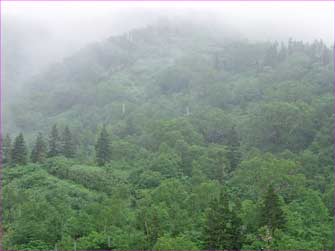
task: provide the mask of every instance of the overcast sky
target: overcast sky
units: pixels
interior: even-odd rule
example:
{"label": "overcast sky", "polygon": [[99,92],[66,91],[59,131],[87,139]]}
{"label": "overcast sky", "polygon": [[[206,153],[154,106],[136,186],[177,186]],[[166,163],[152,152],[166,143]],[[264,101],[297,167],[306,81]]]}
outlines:
{"label": "overcast sky", "polygon": [[[25,34],[24,38],[29,51],[34,55],[38,52],[49,51],[44,57],[49,61],[56,61],[91,42],[100,41],[113,35],[119,34],[132,28],[146,25],[164,17],[194,17],[205,20],[209,17],[214,21],[229,24],[241,34],[251,40],[286,40],[290,37],[300,40],[311,41],[315,39],[322,39],[329,45],[333,43],[334,19],[334,5],[333,1],[326,2],[322,1],[308,2],[244,2],[151,2],[114,2],[95,2],[53,2],[37,1],[33,2],[23,1],[6,1],[1,3],[2,7],[2,24],[10,28],[0,30],[5,33],[15,25],[20,27],[19,32]],[[36,34],[43,35],[45,39],[35,38]]]}
{"label": "overcast sky", "polygon": [[334,21],[334,1],[294,2],[209,2],[97,2],[34,2],[6,1],[2,3],[4,19],[11,17],[35,21],[47,26],[58,35],[65,34],[74,37],[80,36],[85,40],[100,40],[122,30],[124,21],[126,26],[140,26],[156,19],[161,16],[186,15],[192,13],[198,15],[214,15],[219,19],[231,23],[248,36],[264,39],[272,39],[276,36],[292,36],[306,40],[321,38],[328,42],[333,41]]}

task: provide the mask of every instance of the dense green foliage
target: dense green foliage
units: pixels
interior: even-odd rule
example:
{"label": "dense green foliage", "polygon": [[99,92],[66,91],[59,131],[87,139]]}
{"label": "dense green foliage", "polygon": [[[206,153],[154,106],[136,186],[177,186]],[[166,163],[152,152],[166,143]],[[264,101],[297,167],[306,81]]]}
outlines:
{"label": "dense green foliage", "polygon": [[205,224],[204,233],[204,248],[207,250],[222,250],[226,249],[231,250],[240,250],[242,246],[243,241],[242,232],[242,224],[241,220],[237,215],[238,209],[236,208],[230,209],[229,201],[225,194],[221,193],[219,200],[215,199],[210,203],[207,215],[207,220]]}
{"label": "dense green foliage", "polygon": [[286,222],[283,210],[281,209],[280,200],[278,196],[275,192],[273,187],[270,185],[264,199],[264,204],[261,209],[260,216],[261,217],[260,224],[261,226],[265,226],[270,230],[272,235],[274,234],[275,230],[279,229],[284,227]]}
{"label": "dense green foliage", "polygon": [[[333,250],[333,69],[332,50],[319,41],[309,44],[291,40],[286,43],[255,43],[225,39],[223,35],[203,29],[200,34],[196,29],[161,25],[134,31],[120,37],[112,37],[108,41],[86,48],[27,84],[30,89],[12,109],[15,122],[5,130],[12,134],[23,132],[32,154],[29,162],[23,134],[19,135],[12,144],[9,136],[4,139],[3,206],[4,248],[9,249],[83,249],[141,249],[172,250],[222,249]],[[41,133],[34,142],[37,130]]]}

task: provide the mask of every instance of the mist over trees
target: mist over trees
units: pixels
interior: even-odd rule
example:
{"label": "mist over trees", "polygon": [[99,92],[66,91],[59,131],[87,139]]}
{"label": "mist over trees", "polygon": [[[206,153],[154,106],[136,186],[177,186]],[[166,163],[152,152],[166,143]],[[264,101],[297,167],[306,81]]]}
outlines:
{"label": "mist over trees", "polygon": [[330,250],[334,248],[333,229],[333,48],[321,40],[309,42],[292,39],[285,41],[250,41],[241,37],[226,27],[212,27],[191,22],[165,21],[135,29],[84,48],[25,82],[21,95],[10,105],[12,127],[7,125],[3,142],[3,245],[5,249],[20,250],[105,250],[109,249],[130,250],[258,250],[262,249],[281,250]]}

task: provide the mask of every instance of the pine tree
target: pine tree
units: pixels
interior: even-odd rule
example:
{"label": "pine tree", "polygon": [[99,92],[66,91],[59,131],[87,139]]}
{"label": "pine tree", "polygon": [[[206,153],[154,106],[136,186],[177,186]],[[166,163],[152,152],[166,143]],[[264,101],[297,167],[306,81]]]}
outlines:
{"label": "pine tree", "polygon": [[111,159],[111,153],[109,136],[105,127],[105,125],[100,133],[100,134],[95,147],[96,151],[96,161],[99,166],[102,166],[109,162]]}
{"label": "pine tree", "polygon": [[62,140],[62,153],[65,157],[69,158],[73,158],[75,155],[75,145],[73,137],[71,132],[69,128],[66,126],[64,129],[61,140]]}
{"label": "pine tree", "polygon": [[231,128],[228,138],[228,156],[227,156],[230,162],[230,172],[235,170],[239,164],[241,160],[240,144],[240,140],[237,132],[234,127]]}
{"label": "pine tree", "polygon": [[260,226],[268,226],[271,231],[272,235],[276,229],[278,229],[283,228],[286,222],[284,215],[284,213],[280,206],[280,200],[278,195],[276,194],[272,185],[270,185],[268,189],[266,194],[265,194],[263,207],[261,209],[261,215]]}
{"label": "pine tree", "polygon": [[204,228],[203,237],[204,249],[211,250],[239,250],[242,246],[242,236],[241,231],[242,223],[236,212],[229,207],[229,201],[226,193],[222,192],[219,199],[214,199],[210,204],[210,208],[207,214],[207,218],[206,223]]}
{"label": "pine tree", "polygon": [[42,134],[40,133],[39,133],[36,139],[36,141],[33,149],[31,155],[31,161],[34,163],[41,163],[45,160],[47,153],[47,146]]}
{"label": "pine tree", "polygon": [[11,155],[12,157],[12,164],[15,165],[23,165],[27,163],[27,149],[25,143],[25,141],[22,133],[20,133],[15,139]]}
{"label": "pine tree", "polygon": [[55,124],[52,128],[51,133],[49,139],[49,148],[48,157],[54,157],[60,155],[61,151],[61,141],[59,135],[58,130],[56,125]]}
{"label": "pine tree", "polygon": [[11,162],[11,158],[12,144],[11,139],[9,134],[6,134],[6,135],[3,141],[2,152],[2,157],[3,155],[2,162],[4,164],[10,164]]}

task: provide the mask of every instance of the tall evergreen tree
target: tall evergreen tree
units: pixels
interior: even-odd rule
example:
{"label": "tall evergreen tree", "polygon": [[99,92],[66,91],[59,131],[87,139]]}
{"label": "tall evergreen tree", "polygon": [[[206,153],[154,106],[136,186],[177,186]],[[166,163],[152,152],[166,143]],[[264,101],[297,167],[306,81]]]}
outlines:
{"label": "tall evergreen tree", "polygon": [[241,158],[240,143],[240,139],[235,127],[232,127],[228,136],[228,158],[230,162],[230,171],[232,171],[236,169],[240,162]]}
{"label": "tall evergreen tree", "polygon": [[11,159],[12,143],[9,133],[8,135],[7,133],[3,141],[2,150],[2,163],[5,164],[9,164],[11,163]]}
{"label": "tall evergreen tree", "polygon": [[95,147],[96,151],[96,161],[99,166],[102,166],[109,162],[111,159],[111,151],[109,135],[105,127],[106,126],[104,126],[101,131]]}
{"label": "tall evergreen tree", "polygon": [[11,155],[12,159],[12,164],[17,165],[23,165],[27,163],[27,149],[26,147],[24,138],[22,133],[20,133],[15,139]]}
{"label": "tall evergreen tree", "polygon": [[61,151],[61,142],[57,127],[56,125],[53,125],[50,136],[49,137],[49,148],[48,157],[54,157],[60,155]]}
{"label": "tall evergreen tree", "polygon": [[63,131],[61,139],[62,143],[62,153],[65,157],[69,158],[73,158],[75,155],[75,145],[73,136],[69,128],[66,126]]}
{"label": "tall evergreen tree", "polygon": [[36,139],[36,141],[31,154],[31,161],[34,163],[40,163],[44,161],[46,157],[47,153],[47,146],[42,134],[40,133],[39,133]]}
{"label": "tall evergreen tree", "polygon": [[281,209],[279,196],[276,194],[274,189],[272,185],[270,185],[264,197],[264,201],[263,206],[261,209],[261,216],[260,225],[263,226],[268,226],[271,231],[272,235],[276,229],[278,229],[283,228],[286,222],[283,210]]}
{"label": "tall evergreen tree", "polygon": [[236,212],[229,207],[229,201],[226,193],[221,192],[220,199],[214,199],[210,204],[210,208],[208,212],[203,234],[204,249],[213,250],[239,250],[242,246],[242,233],[241,235],[242,224],[241,219],[238,217]]}

